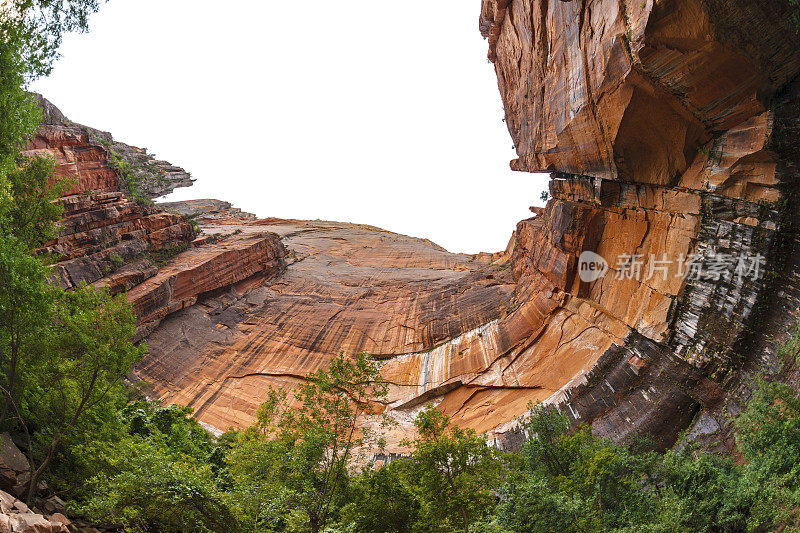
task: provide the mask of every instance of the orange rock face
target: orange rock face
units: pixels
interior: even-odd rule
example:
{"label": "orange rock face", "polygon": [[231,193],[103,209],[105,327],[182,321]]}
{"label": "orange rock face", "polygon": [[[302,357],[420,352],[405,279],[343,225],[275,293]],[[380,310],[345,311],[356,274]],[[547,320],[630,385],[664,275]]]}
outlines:
{"label": "orange rock face", "polygon": [[449,253],[427,241],[403,236],[368,226],[323,222],[281,221],[255,221],[241,226],[205,226],[207,233],[243,232],[240,239],[268,231],[280,235],[288,253],[288,266],[284,274],[261,281],[252,279],[166,318],[148,338],[151,353],[138,367],[137,374],[155,387],[155,394],[164,400],[193,406],[199,419],[219,429],[250,424],[270,385],[291,388],[308,373],[323,367],[339,352],[356,353],[366,351],[385,361],[385,374],[393,377],[391,404],[402,405],[428,391],[435,391],[451,377],[480,373],[488,358],[476,354],[454,358],[452,370],[424,381],[419,364],[398,364],[398,355],[411,359],[510,313],[515,285],[509,269],[465,255]]}
{"label": "orange rock face", "polygon": [[[785,138],[798,131],[798,87],[785,85],[800,71],[797,34],[788,25],[788,5],[771,2],[699,0],[621,1],[483,0],[480,27],[495,65],[509,129],[520,155],[511,167],[527,171],[552,170],[551,201],[531,219],[520,222],[506,253],[468,256],[447,253],[431,243],[360,225],[255,219],[232,211],[224,202],[201,200],[172,207],[198,213],[208,233],[271,231],[281,236],[290,263],[285,273],[261,280],[252,278],[167,317],[147,338],[152,352],[136,371],[164,401],[191,405],[200,421],[221,430],[250,423],[269,386],[292,389],[310,372],[324,367],[334,354],[368,351],[381,360],[381,372],[390,384],[389,412],[401,423],[389,439],[395,451],[421,405],[433,401],[459,424],[487,432],[502,446],[518,441],[515,418],[526,413],[529,402],[544,401],[556,404],[575,421],[592,423],[596,432],[619,440],[646,431],[660,447],[668,447],[696,416],[728,409],[728,399],[740,394],[744,343],[765,302],[781,293],[763,274],[768,265],[776,268],[776,243],[796,232],[785,208],[800,150]],[[760,272],[714,274],[713,261],[720,256],[765,260]],[[580,256],[589,251],[609,261],[605,277],[582,280]],[[636,258],[636,274],[620,258]],[[705,275],[689,275],[698,266]]]}
{"label": "orange rock face", "polygon": [[[483,0],[479,29],[489,42],[489,59],[494,63],[509,129],[519,154],[511,168],[527,171],[554,170],[550,201],[543,213],[518,225],[513,263],[518,293],[541,299],[541,284],[550,283],[558,306],[547,322],[554,325],[568,316],[559,338],[592,335],[595,356],[590,368],[549,399],[577,421],[593,423],[596,432],[619,439],[641,431],[652,433],[660,446],[667,446],[698,412],[709,413],[739,389],[741,362],[755,356],[747,352],[753,322],[763,320],[755,305],[778,297],[761,272],[748,276],[735,275],[735,263],[721,274],[712,264],[718,257],[747,258],[764,256],[764,268],[776,259],[775,241],[793,241],[796,231],[789,213],[799,148],[786,138],[796,133],[799,116],[797,84],[786,84],[800,72],[800,37],[790,22],[789,5],[766,1],[713,1],[685,0],[611,1]],[[578,276],[579,256],[591,251],[609,260],[608,275],[587,283]],[[580,356],[579,346],[545,347],[538,356],[552,365]],[[694,256],[705,276],[680,276],[680,259]],[[615,259],[636,257],[639,275],[632,276],[628,265]]]}
{"label": "orange rock face", "polygon": [[200,296],[250,278],[256,274],[271,275],[282,271],[284,251],[282,246],[275,236],[254,234],[243,237],[234,236],[223,241],[192,249],[179,255],[159,270],[153,277],[134,287],[127,295],[143,327],[149,330],[156,327],[161,319],[178,310],[194,305]]}
{"label": "orange rock face", "polygon": [[[159,192],[185,180],[183,169],[147,157],[145,151],[114,142],[108,134],[69,123],[57,109],[44,99],[39,99],[46,119],[24,155],[50,157],[56,161],[56,178],[74,180],[74,186],[59,200],[64,208],[58,239],[48,243],[42,251],[57,254],[59,261],[54,267],[52,282],[68,289],[86,283],[109,289],[112,294],[126,291],[140,322],[140,336],[153,329],[164,316],[194,304],[198,297],[257,275],[266,276],[281,272],[284,250],[276,235],[251,235],[245,238],[235,237],[209,243],[201,248],[190,248],[195,241],[195,232],[183,215],[131,200],[120,189],[118,171],[113,167],[111,149],[97,143],[102,142],[133,154],[141,164],[159,168],[168,174],[156,188]],[[167,183],[170,172],[175,181]],[[156,263],[167,262],[159,268]]]}
{"label": "orange rock face", "polygon": [[[94,236],[136,236],[130,263],[97,281],[115,291],[128,290],[151,350],[135,371],[161,400],[192,406],[199,421],[218,430],[249,425],[270,387],[292,388],[339,353],[372,352],[391,388],[386,410],[400,422],[391,435],[389,451],[397,451],[421,405],[433,401],[459,424],[488,433],[501,447],[519,443],[516,417],[524,416],[531,401],[554,403],[576,423],[592,423],[595,432],[619,440],[647,432],[661,448],[669,447],[685,427],[698,437],[720,431],[750,393],[745,375],[781,367],[777,346],[800,305],[800,260],[793,260],[800,224],[796,190],[800,153],[800,83],[791,81],[800,71],[800,38],[791,23],[789,3],[745,0],[482,0],[480,30],[488,40],[509,127],[519,155],[511,167],[524,171],[552,171],[551,200],[530,219],[520,222],[506,252],[471,256],[450,253],[429,242],[355,224],[255,218],[215,199],[168,204],[175,213],[138,212],[113,190],[112,178],[101,171],[102,154],[48,132],[35,150],[54,150],[61,163],[83,170],[90,196],[65,198],[71,210],[59,243],[74,261],[109,253]],[[206,234],[160,268],[137,252],[187,241],[180,229],[185,215],[196,214]],[[588,276],[585,257],[601,258],[605,275]],[[62,265],[70,283],[81,277]],[[769,309],[790,310],[769,316]]]}
{"label": "orange rock face", "polygon": [[117,191],[119,185],[117,173],[109,164],[107,150],[101,146],[90,143],[88,133],[78,126],[56,125],[46,125],[40,128],[28,149],[23,155],[34,156],[46,156],[55,159],[57,167],[56,175],[58,179],[74,180],[74,187],[67,193],[72,195],[92,192]]}
{"label": "orange rock face", "polygon": [[766,110],[773,91],[792,78],[800,67],[797,32],[790,21],[792,6],[773,1],[630,0],[553,1],[543,0],[483,0],[480,29],[489,40],[489,57],[495,64],[508,125],[520,157],[511,166],[522,171],[549,170],[660,185],[672,185],[691,163],[698,148],[718,132],[723,132]]}
{"label": "orange rock face", "polygon": [[130,200],[119,189],[118,173],[111,165],[108,149],[91,141],[88,131],[79,126],[61,123],[42,125],[27,151],[22,155],[50,157],[56,161],[56,178],[72,180],[75,185],[59,200],[64,208],[58,239],[46,244],[44,251],[59,255],[59,262],[55,265],[53,281],[66,288],[76,287],[81,283],[93,283],[115,271],[123,265],[143,258],[150,253],[185,245],[193,238],[193,230],[182,216],[170,213]]}

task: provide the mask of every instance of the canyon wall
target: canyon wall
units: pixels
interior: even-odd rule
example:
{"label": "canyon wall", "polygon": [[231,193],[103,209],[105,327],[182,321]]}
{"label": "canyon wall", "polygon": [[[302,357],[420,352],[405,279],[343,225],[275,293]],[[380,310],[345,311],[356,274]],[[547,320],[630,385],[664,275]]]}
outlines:
{"label": "canyon wall", "polygon": [[[550,399],[577,422],[592,424],[595,432],[619,440],[644,432],[665,448],[694,420],[700,421],[695,433],[716,433],[737,410],[731,397],[747,395],[741,377],[764,370],[781,371],[775,346],[796,319],[797,307],[790,302],[794,245],[798,154],[798,84],[790,82],[800,70],[800,32],[788,3],[774,1],[652,0],[642,1],[612,0],[483,0],[479,28],[489,43],[489,59],[494,63],[509,129],[520,157],[510,163],[515,171],[552,171],[551,200],[536,218],[519,223],[513,261],[515,279],[537,299],[544,283],[560,302],[547,323],[562,315],[591,317],[591,322],[558,331],[560,336],[574,339],[593,331],[597,361],[590,371]],[[598,280],[581,280],[579,257],[589,250],[608,260],[609,272]],[[580,346],[573,346],[565,357],[574,357]],[[761,341],[775,335],[771,348]],[[540,357],[554,356],[548,347]]]}
{"label": "canyon wall", "polygon": [[[110,134],[70,122],[50,101],[38,96],[44,120],[23,156],[52,158],[56,164],[55,180],[69,179],[72,186],[58,201],[64,209],[57,238],[36,252],[50,254],[56,259],[50,281],[67,289],[88,285],[105,288],[114,294],[126,291],[140,322],[140,338],[155,327],[162,318],[178,310],[192,305],[203,295],[256,275],[274,274],[281,271],[285,252],[276,235],[265,233],[219,240],[198,238],[190,220],[180,213],[167,211],[153,204],[147,197],[154,197],[180,186],[192,185],[187,174],[183,169],[155,159],[144,150],[115,141]],[[137,192],[146,196],[133,199],[125,187],[119,161],[126,161],[127,179],[133,174],[139,184]]]}
{"label": "canyon wall", "polygon": [[[749,397],[752,375],[765,372],[789,381],[798,378],[779,349],[800,309],[800,254],[796,254],[800,111],[800,86],[793,80],[800,70],[800,39],[787,3],[737,0],[482,0],[480,20],[519,157],[511,163],[515,170],[552,172],[549,203],[519,224],[505,252],[470,255],[451,253],[428,241],[354,223],[260,219],[219,200],[198,200],[151,206],[131,201],[120,189],[113,153],[143,154],[56,115],[41,130],[30,152],[55,155],[61,174],[78,173],[77,189],[61,200],[66,207],[61,236],[47,247],[63,255],[53,279],[70,288],[83,281],[129,294],[150,350],[132,377],[156,399],[191,406],[197,419],[214,432],[250,425],[270,386],[291,390],[340,353],[373,353],[391,390],[385,408],[399,423],[389,435],[388,452],[403,453],[401,439],[413,434],[412,419],[423,405],[433,401],[459,424],[487,433],[500,446],[516,446],[520,439],[517,417],[524,416],[531,402],[551,402],[578,423],[591,423],[595,432],[619,440],[647,433],[661,449],[671,446],[686,427],[695,439],[722,446],[730,440],[725,423]],[[183,174],[167,163],[155,165],[185,185]],[[606,271],[587,272],[584,257]],[[189,219],[204,232],[196,237]]]}

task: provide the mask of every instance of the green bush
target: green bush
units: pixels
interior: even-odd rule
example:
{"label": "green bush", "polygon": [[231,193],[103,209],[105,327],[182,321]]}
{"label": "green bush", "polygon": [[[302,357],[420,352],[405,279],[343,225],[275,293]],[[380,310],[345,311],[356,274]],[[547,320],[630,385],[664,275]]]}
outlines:
{"label": "green bush", "polygon": [[131,198],[141,205],[153,205],[152,199],[144,192],[142,187],[144,182],[145,175],[137,168],[129,162],[125,160],[109,145],[107,148],[109,155],[109,163],[118,173],[121,189]]}

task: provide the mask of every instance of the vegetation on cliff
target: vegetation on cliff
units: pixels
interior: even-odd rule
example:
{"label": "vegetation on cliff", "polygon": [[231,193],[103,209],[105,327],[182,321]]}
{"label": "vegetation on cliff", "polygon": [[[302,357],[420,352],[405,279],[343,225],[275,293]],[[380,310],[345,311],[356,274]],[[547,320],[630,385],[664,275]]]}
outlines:
{"label": "vegetation on cliff", "polygon": [[83,287],[69,293],[48,284],[46,262],[31,253],[53,231],[60,212],[50,203],[54,193],[46,177],[52,166],[41,160],[32,166],[22,162],[5,176],[8,194],[2,205],[0,252],[0,425],[20,438],[35,472],[27,486],[27,499],[35,503],[37,482],[42,477],[69,502],[71,512],[129,530],[162,532],[373,531],[735,531],[775,529],[798,524],[800,441],[800,400],[794,388],[765,382],[736,423],[740,457],[723,457],[685,447],[661,455],[649,450],[646,440],[623,447],[593,436],[588,428],[571,428],[567,419],[551,408],[535,406],[523,429],[529,438],[519,453],[501,453],[474,432],[453,426],[445,414],[428,405],[415,419],[419,437],[406,443],[411,455],[376,468],[358,469],[371,458],[356,454],[380,446],[380,436],[364,432],[363,418],[378,416],[386,392],[374,362],[366,355],[336,358],[329,369],[311,374],[291,399],[274,391],[260,410],[257,424],[247,430],[214,437],[190,417],[189,409],[153,405],[126,387],[122,379],[145,349],[132,343],[136,323],[126,300]]}

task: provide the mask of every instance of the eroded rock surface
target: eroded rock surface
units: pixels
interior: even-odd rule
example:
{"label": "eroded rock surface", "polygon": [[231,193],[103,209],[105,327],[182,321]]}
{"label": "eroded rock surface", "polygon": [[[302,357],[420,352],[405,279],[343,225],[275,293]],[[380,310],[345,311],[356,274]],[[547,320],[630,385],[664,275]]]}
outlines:
{"label": "eroded rock surface", "polygon": [[207,224],[218,224],[227,222],[236,224],[240,223],[253,221],[257,218],[254,214],[242,211],[241,209],[233,207],[229,202],[213,199],[200,199],[196,200],[189,200],[174,202],[162,202],[157,205],[167,211],[178,213],[185,216],[194,217],[200,222]]}
{"label": "eroded rock surface", "polygon": [[[488,41],[518,158],[511,165],[519,171],[552,171],[551,201],[532,218],[520,222],[506,252],[473,256],[450,253],[430,242],[356,224],[255,218],[215,199],[164,204],[169,212],[130,214],[137,238],[149,248],[182,236],[158,233],[193,218],[205,231],[188,250],[160,266],[142,256],[96,282],[118,291],[127,289],[141,319],[151,352],[135,371],[160,400],[192,406],[199,421],[216,430],[247,426],[272,385],[290,390],[338,353],[370,352],[382,361],[381,372],[391,385],[387,409],[400,423],[390,437],[390,453],[411,430],[411,420],[422,404],[433,400],[459,424],[488,432],[502,447],[519,441],[515,418],[525,414],[530,401],[554,402],[577,423],[591,423],[597,433],[620,440],[645,432],[663,449],[696,419],[691,434],[700,440],[714,434],[727,440],[725,424],[749,395],[748,375],[766,370],[785,374],[778,347],[800,304],[800,263],[792,260],[797,243],[800,86],[791,80],[800,72],[800,40],[786,2],[739,0],[483,0],[479,27]],[[59,129],[58,136],[33,148],[74,147],[56,153],[79,174],[91,208],[123,200],[97,146],[74,143]],[[581,280],[579,257],[589,251],[608,260],[609,271],[599,279]],[[94,253],[91,242],[65,233],[62,245],[76,251],[75,260]],[[109,211],[75,222],[75,235],[101,220],[124,221]],[[714,265],[720,256],[746,261],[721,270]],[[636,270],[619,258],[635,259]]]}
{"label": "eroded rock surface", "polygon": [[194,305],[199,297],[248,279],[256,275],[272,276],[282,271],[285,250],[274,234],[257,233],[244,236],[235,236],[181,253],[162,267],[155,275],[132,288],[128,293],[128,297],[143,329],[149,331],[156,327],[161,319],[178,310]]}
{"label": "eroded rock surface", "polygon": [[205,225],[206,233],[228,234],[239,231],[238,239],[268,231],[280,235],[288,254],[288,267],[282,275],[263,280],[252,278],[165,319],[149,337],[150,355],[137,367],[138,376],[153,385],[155,394],[163,400],[192,406],[201,421],[222,430],[232,426],[241,427],[252,422],[258,405],[265,399],[268,386],[292,388],[310,372],[323,368],[340,351],[350,354],[366,351],[385,361],[385,374],[392,380],[391,406],[399,407],[425,394],[435,398],[436,392],[454,388],[467,372],[474,375],[486,358],[449,349],[456,371],[448,370],[444,359],[434,364],[429,356],[424,370],[419,363],[398,365],[398,356],[420,360],[420,354],[435,349],[443,352],[444,344],[510,314],[515,285],[510,270],[499,256],[478,257],[446,252],[428,241],[407,237],[372,227],[345,223],[261,220],[241,225]]}
{"label": "eroded rock surface", "polygon": [[[797,226],[791,220],[796,204],[797,164],[798,86],[790,83],[800,69],[800,39],[787,4],[769,1],[710,1],[688,0],[609,1],[483,0],[480,29],[489,42],[489,58],[494,62],[509,129],[519,154],[511,167],[523,171],[554,170],[550,191],[553,198],[539,216],[519,224],[513,266],[520,291],[541,299],[541,285],[551,286],[561,313],[592,317],[591,328],[583,323],[559,332],[572,336],[596,334],[596,362],[591,370],[550,398],[576,421],[592,423],[596,432],[620,440],[643,431],[655,436],[658,446],[667,447],[698,413],[726,405],[754,353],[748,346],[753,337],[768,333],[754,328],[786,279],[774,276],[783,255],[790,254]],[[578,258],[583,251],[595,252],[612,263],[608,276],[584,283],[577,276]],[[762,271],[745,273],[732,264],[721,272],[713,266],[720,256],[746,260],[763,255]],[[681,259],[694,256],[705,274],[693,279],[675,275]],[[620,256],[639,256],[641,276],[629,276]],[[568,359],[578,352],[574,346],[562,353]],[[795,320],[796,308],[785,315],[787,321]],[[560,357],[547,348],[541,357]]]}
{"label": "eroded rock surface", "polygon": [[152,174],[159,188],[144,180],[144,191],[151,196],[161,195],[167,188],[181,186],[181,169],[147,156],[146,151],[114,141],[109,134],[71,123],[52,103],[40,97],[45,120],[24,155],[49,157],[56,161],[56,179],[72,179],[73,187],[58,200],[64,209],[57,239],[47,243],[40,253],[54,254],[58,260],[53,269],[52,282],[70,290],[85,283],[109,289],[112,294],[126,291],[140,322],[140,336],[153,329],[165,315],[194,304],[199,296],[227,287],[255,275],[273,275],[281,271],[285,252],[276,235],[266,234],[229,238],[224,240],[196,239],[195,230],[185,215],[167,211],[142,199],[132,200],[121,190],[119,169],[113,158],[122,158]]}
{"label": "eroded rock surface", "polygon": [[[247,283],[168,318],[150,336],[151,354],[138,370],[163,399],[193,406],[200,420],[218,429],[249,424],[269,385],[290,388],[337,353],[371,352],[383,360],[382,373],[391,383],[390,411],[401,423],[397,432],[408,434],[411,419],[422,404],[433,400],[460,424],[491,433],[500,445],[515,445],[516,421],[531,401],[553,402],[577,422],[592,423],[598,433],[620,440],[642,432],[652,434],[658,447],[668,447],[701,411],[705,418],[737,396],[749,352],[744,348],[775,289],[775,276],[764,275],[781,264],[778,250],[795,229],[788,216],[795,204],[791,192],[797,180],[797,146],[786,139],[797,129],[797,87],[788,83],[800,70],[797,33],[790,23],[788,5],[774,2],[677,0],[609,1],[483,0],[480,24],[496,69],[508,125],[520,157],[511,164],[516,170],[553,172],[548,206],[518,225],[507,253],[467,257],[446,253],[434,245],[376,229],[345,224],[237,219],[226,214],[228,207],[208,200],[182,207],[197,212],[208,233],[271,231],[281,235],[292,263],[283,275],[257,284]],[[579,277],[579,257],[588,250],[609,260],[606,276],[589,282]],[[713,262],[720,255],[746,261],[725,272],[714,271]],[[618,258],[637,257],[636,276]]]}
{"label": "eroded rock surface", "polygon": [[[73,288],[82,283],[94,283],[122,266],[148,254],[187,245],[195,237],[191,225],[182,217],[130,199],[120,189],[118,171],[112,166],[110,153],[105,147],[92,141],[92,134],[83,127],[68,123],[52,104],[46,102],[48,120],[40,128],[30,147],[23,155],[51,157],[56,161],[56,179],[70,179],[75,185],[59,200],[64,208],[58,239],[46,245],[42,252],[57,254],[59,260],[54,272],[54,281],[66,288]],[[47,123],[60,119],[61,123]]]}
{"label": "eroded rock surface", "polygon": [[550,169],[569,173],[661,185],[673,185],[693,161],[697,150],[716,133],[724,132],[766,111],[774,91],[795,76],[800,67],[799,40],[792,16],[793,7],[786,2],[741,0],[587,0],[483,0],[479,29],[489,40],[489,57],[495,64],[508,125],[520,157],[511,165],[518,170]]}
{"label": "eroded rock surface", "polygon": [[[186,170],[163,160],[158,160],[145,149],[132,146],[115,140],[111,134],[91,127],[73,123],[52,103],[39,94],[34,94],[43,112],[42,126],[33,147],[49,148],[54,146],[52,136],[54,131],[65,132],[80,140],[73,139],[72,146],[78,146],[78,151],[96,152],[88,161],[98,163],[98,157],[114,157],[127,164],[130,171],[137,177],[139,192],[150,198],[156,198],[170,193],[176,188],[191,186],[194,181]],[[75,169],[63,166],[66,163],[82,162],[68,156],[77,152],[71,151],[62,144],[62,155],[66,158],[59,161],[62,165],[61,170],[64,176],[75,177]],[[84,190],[99,190],[98,183],[87,180],[86,172],[81,172],[78,179]],[[100,165],[111,182],[105,187],[116,190],[118,184],[107,170],[115,170],[108,165]]]}

